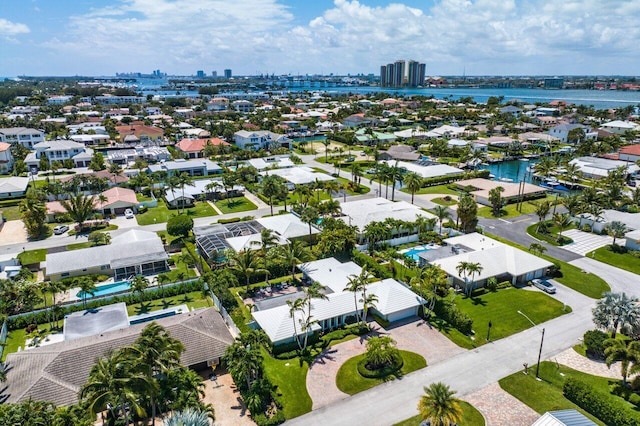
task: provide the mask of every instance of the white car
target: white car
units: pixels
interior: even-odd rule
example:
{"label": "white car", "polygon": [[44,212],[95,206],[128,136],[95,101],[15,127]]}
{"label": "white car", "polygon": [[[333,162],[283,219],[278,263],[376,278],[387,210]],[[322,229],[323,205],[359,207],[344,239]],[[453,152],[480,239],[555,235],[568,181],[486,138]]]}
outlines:
{"label": "white car", "polygon": [[536,287],[550,294],[554,294],[556,293],[556,289],[552,284],[545,280],[541,279],[532,279],[532,284]]}
{"label": "white car", "polygon": [[132,210],[130,209],[126,209],[124,213],[126,219],[132,219],[134,218],[134,214]]}
{"label": "white car", "polygon": [[56,225],[58,226],[54,227],[53,232],[56,235],[60,235],[68,231],[69,230],[69,226],[65,225]]}

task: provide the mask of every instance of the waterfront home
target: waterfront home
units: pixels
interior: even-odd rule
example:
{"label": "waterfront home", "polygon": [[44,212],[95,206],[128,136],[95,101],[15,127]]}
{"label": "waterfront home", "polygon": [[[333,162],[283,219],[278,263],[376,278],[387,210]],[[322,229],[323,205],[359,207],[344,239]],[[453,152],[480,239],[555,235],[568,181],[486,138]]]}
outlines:
{"label": "waterfront home", "polygon": [[501,194],[504,204],[508,204],[521,200],[527,200],[546,197],[547,189],[533,184],[525,183],[523,187],[518,183],[495,181],[479,178],[457,181],[455,184],[461,189],[474,188],[470,193],[474,198],[477,203],[488,206],[492,206],[489,200],[489,193],[493,188],[502,187],[504,191]]}
{"label": "waterfront home", "polygon": [[429,178],[450,176],[452,179],[456,176],[464,174],[464,170],[444,164],[434,163],[427,161],[410,162],[402,161],[396,161],[384,160],[380,163],[384,163],[391,167],[397,167],[405,170],[408,172],[412,172],[416,173],[423,178]]}
{"label": "waterfront home", "polygon": [[640,169],[636,164],[623,161],[609,159],[597,157],[578,157],[570,161],[569,164],[575,164],[578,168],[583,177],[594,179],[600,179],[606,177],[610,172],[619,168],[624,168],[627,175],[637,173]]}
{"label": "waterfront home", "polygon": [[230,144],[218,138],[202,138],[194,139],[184,138],[175,145],[176,150],[182,153],[190,159],[197,158],[205,158],[204,150],[207,145],[221,147],[230,146]]}
{"label": "waterfront home", "polygon": [[605,130],[611,133],[615,134],[622,135],[628,132],[640,131],[640,125],[636,123],[628,121],[619,120],[615,120],[602,124],[599,129]]}
{"label": "waterfront home", "polygon": [[592,131],[590,127],[580,124],[568,124],[560,124],[552,127],[548,130],[548,134],[553,137],[565,143],[570,142],[568,140],[570,132],[576,129],[582,129],[584,133],[583,140],[596,140],[598,135],[596,131]]}
{"label": "waterfront home", "polygon": [[291,146],[292,140],[285,135],[279,134],[265,130],[259,130],[253,131],[241,130],[234,133],[234,139],[235,145],[242,149],[258,150],[261,149],[272,149],[281,147],[286,148],[290,148]]}
{"label": "waterfront home", "polygon": [[0,128],[0,142],[5,142],[11,144],[19,144],[29,149],[33,149],[33,146],[39,143],[44,142],[45,138],[45,134],[43,131],[35,129],[22,127],[14,127],[10,128]]}
{"label": "waterfront home", "polygon": [[388,150],[379,152],[379,160],[394,160],[415,161],[421,158],[421,154],[412,147],[407,145],[391,145]]}
{"label": "waterfront home", "polygon": [[148,173],[165,172],[170,176],[178,175],[182,173],[186,173],[191,176],[204,176],[222,174],[223,170],[218,164],[206,159],[196,159],[192,160],[178,159],[173,161],[162,161],[159,163],[149,165],[147,169]]}

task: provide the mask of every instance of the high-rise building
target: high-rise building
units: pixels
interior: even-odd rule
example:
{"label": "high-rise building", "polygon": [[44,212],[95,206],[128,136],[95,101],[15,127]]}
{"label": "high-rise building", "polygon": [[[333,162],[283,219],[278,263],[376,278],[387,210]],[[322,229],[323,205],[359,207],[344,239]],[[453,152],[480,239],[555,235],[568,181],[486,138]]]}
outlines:
{"label": "high-rise building", "polygon": [[224,76],[227,80],[228,79],[232,78],[232,70],[230,69],[225,69],[224,72]]}
{"label": "high-rise building", "polygon": [[196,74],[197,78],[204,78],[205,76],[205,72],[202,70],[198,70]]}
{"label": "high-rise building", "polygon": [[381,66],[380,71],[380,82],[381,87],[404,87],[402,86],[415,87],[420,86],[424,84],[426,69],[426,65],[413,60],[408,61],[402,60],[398,60],[393,63]]}
{"label": "high-rise building", "polygon": [[218,74],[217,75],[217,71],[213,70],[211,74],[213,78],[217,78]]}

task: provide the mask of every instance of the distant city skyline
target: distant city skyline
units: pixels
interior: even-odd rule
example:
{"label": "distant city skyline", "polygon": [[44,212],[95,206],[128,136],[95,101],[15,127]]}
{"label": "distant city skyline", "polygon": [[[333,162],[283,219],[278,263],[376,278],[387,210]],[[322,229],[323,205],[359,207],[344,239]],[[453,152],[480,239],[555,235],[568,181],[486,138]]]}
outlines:
{"label": "distant city skyline", "polygon": [[195,75],[198,69],[210,76],[213,70],[233,69],[233,75],[282,74],[379,74],[380,66],[404,58],[426,63],[427,75],[640,75],[640,3],[636,0],[567,0],[559,3],[542,0],[236,0],[93,0],[79,2],[60,0],[31,0],[0,3],[0,76],[35,75],[114,75],[117,71],[150,73],[159,69],[171,75]]}

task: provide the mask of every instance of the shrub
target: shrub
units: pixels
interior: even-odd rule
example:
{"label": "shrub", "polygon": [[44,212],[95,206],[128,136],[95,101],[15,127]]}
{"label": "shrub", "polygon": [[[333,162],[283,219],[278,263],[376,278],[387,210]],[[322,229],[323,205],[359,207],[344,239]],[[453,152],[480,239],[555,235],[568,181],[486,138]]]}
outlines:
{"label": "shrub", "polygon": [[512,286],[510,281],[503,281],[499,283],[498,282],[497,289],[504,289],[509,288]]}
{"label": "shrub", "polygon": [[628,251],[627,247],[619,245],[620,244],[613,244],[609,246],[612,252],[618,254],[624,254],[628,252]]}
{"label": "shrub", "polygon": [[352,260],[357,264],[363,268],[367,264],[368,271],[377,277],[382,279],[387,278],[392,278],[393,275],[392,272],[381,265],[375,260],[370,256],[355,249],[352,252]]}
{"label": "shrub", "polygon": [[443,300],[438,300],[435,305],[434,310],[437,316],[442,319],[461,332],[467,335],[471,334],[472,330],[473,320],[466,314],[458,309],[451,301]]}
{"label": "shrub", "polygon": [[233,217],[235,218],[222,218],[218,220],[218,223],[221,224],[225,224],[239,222],[241,219],[237,217]]}
{"label": "shrub", "polygon": [[494,277],[490,277],[487,281],[486,286],[487,290],[493,292],[497,291],[498,287],[498,282],[496,278]]}
{"label": "shrub", "polygon": [[194,223],[192,218],[184,214],[179,214],[168,219],[167,225],[167,234],[174,236],[180,236],[187,237],[193,228]]}
{"label": "shrub", "polygon": [[596,390],[588,384],[576,379],[569,378],[564,382],[563,391],[565,397],[606,424],[612,426],[634,426],[640,424],[640,414],[635,411],[630,409],[628,405],[621,401],[616,399],[610,395]]}
{"label": "shrub", "polygon": [[583,339],[584,346],[585,346],[587,355],[595,358],[602,359],[604,358],[604,352],[605,346],[604,341],[609,338],[608,334],[602,331],[598,330],[589,330],[584,334]]}
{"label": "shrub", "polygon": [[583,226],[582,224],[581,230],[584,232],[592,232],[592,226],[588,224],[584,224]]}
{"label": "shrub", "polygon": [[357,365],[358,373],[362,376],[366,378],[382,378],[394,373],[400,370],[404,366],[404,361],[401,355],[398,354],[393,357],[393,361],[389,364],[382,368],[373,370],[368,368],[367,361],[366,357],[359,361]]}

